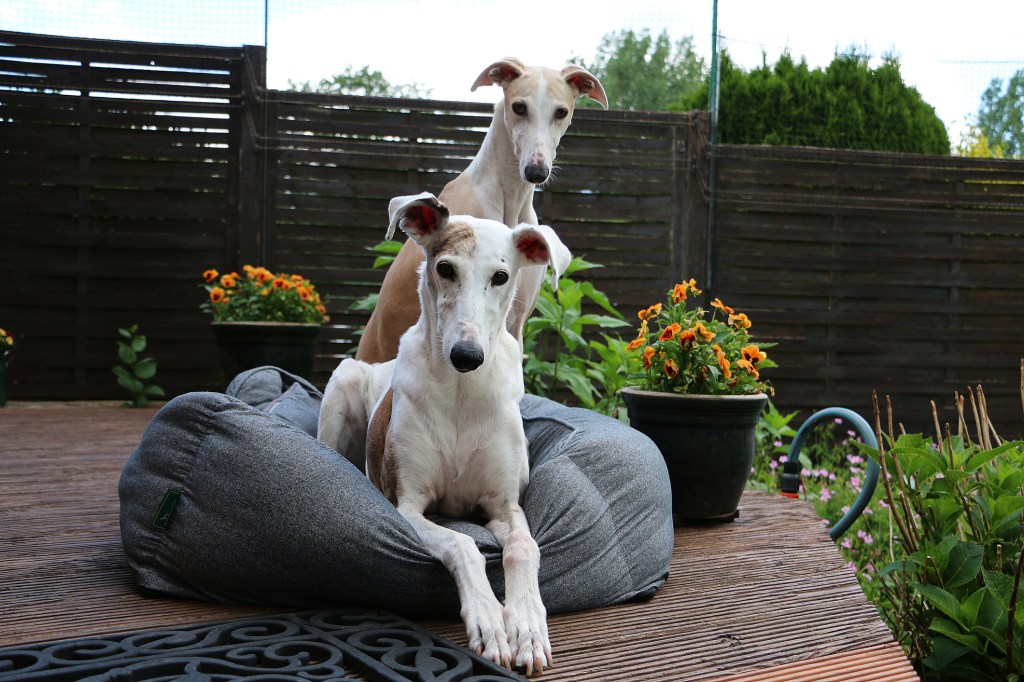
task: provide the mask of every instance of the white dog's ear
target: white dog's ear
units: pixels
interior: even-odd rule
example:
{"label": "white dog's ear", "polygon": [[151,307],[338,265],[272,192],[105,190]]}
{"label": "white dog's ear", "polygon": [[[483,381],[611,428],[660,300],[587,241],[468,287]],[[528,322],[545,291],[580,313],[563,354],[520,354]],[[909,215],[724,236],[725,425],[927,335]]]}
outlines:
{"label": "white dog's ear", "polygon": [[503,87],[509,82],[521,76],[526,67],[522,62],[515,58],[506,58],[506,59],[496,62],[487,67],[478,77],[471,87],[471,91],[475,91],[479,87],[483,86],[496,85]]}
{"label": "white dog's ear", "polygon": [[577,65],[568,65],[560,71],[566,83],[576,90],[579,96],[585,96],[601,104],[604,109],[608,109],[608,101],[606,93],[599,80],[585,69]]}
{"label": "white dog's ear", "polygon": [[523,265],[538,265],[549,264],[552,269],[551,287],[557,291],[559,278],[569,265],[572,257],[570,252],[552,228],[544,225],[521,224],[512,230],[513,243],[523,259]]}
{"label": "white dog's ear", "polygon": [[424,192],[418,195],[395,197],[389,203],[389,223],[386,235],[386,239],[391,239],[398,227],[418,243],[425,237],[444,227],[449,217],[449,209],[432,194],[428,192]]}

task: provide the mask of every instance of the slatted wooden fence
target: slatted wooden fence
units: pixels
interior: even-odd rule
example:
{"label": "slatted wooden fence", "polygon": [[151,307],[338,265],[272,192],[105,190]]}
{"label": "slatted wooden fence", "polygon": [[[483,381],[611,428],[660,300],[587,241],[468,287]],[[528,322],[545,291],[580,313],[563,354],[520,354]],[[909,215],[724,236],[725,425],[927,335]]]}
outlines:
{"label": "slatted wooden fence", "polygon": [[[116,327],[139,322],[160,367],[156,381],[171,393],[218,387],[213,343],[200,303],[199,275],[205,268],[232,269],[255,262],[310,276],[331,299],[332,324],[322,334],[314,380],[322,384],[340,356],[350,352],[366,314],[349,312],[351,302],[376,289],[382,277],[366,249],[384,238],[387,199],[399,194],[439,190],[472,159],[489,122],[490,105],[318,95],[266,90],[263,48],[230,49],[85,40],[0,32],[0,264],[6,276],[0,292],[0,323],[21,339],[11,370],[11,398],[118,398],[114,376]],[[777,342],[776,403],[785,410],[844,404],[868,413],[872,388],[894,396],[900,417],[919,430],[928,426],[927,400],[949,406],[952,390],[983,382],[993,417],[1011,433],[1024,433],[1017,388],[1019,358],[1024,352],[1024,162],[791,148],[719,146],[713,165],[708,154],[706,114],[657,114],[579,109],[559,153],[557,178],[535,196],[539,216],[558,230],[573,251],[606,267],[588,273],[629,318],[681,278],[696,277],[711,295],[751,314],[759,337]]]}

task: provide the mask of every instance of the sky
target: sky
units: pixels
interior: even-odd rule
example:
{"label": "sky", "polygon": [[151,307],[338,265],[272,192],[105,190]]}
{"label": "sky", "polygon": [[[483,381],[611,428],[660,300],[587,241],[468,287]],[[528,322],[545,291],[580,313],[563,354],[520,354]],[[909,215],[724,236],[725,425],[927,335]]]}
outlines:
{"label": "sky", "polygon": [[[418,83],[436,99],[493,102],[501,97],[496,87],[470,92],[470,85],[487,65],[509,55],[528,63],[559,67],[574,55],[590,61],[604,34],[624,29],[666,31],[673,40],[692,35],[698,55],[710,58],[713,0],[515,0],[271,0],[267,11],[268,85],[284,89],[290,81],[317,81],[352,66],[379,69],[391,83]],[[1019,28],[1024,25],[1024,3],[1020,0],[980,0],[970,3],[939,0],[923,3],[895,0],[863,0],[839,3],[826,0],[718,0],[718,33],[734,61],[746,69],[774,62],[784,50],[813,67],[828,65],[835,53],[854,45],[877,58],[889,52],[899,55],[904,81],[918,90],[951,131],[954,143],[965,118],[976,113],[982,92],[994,76],[1005,79],[1024,66],[1024,45]],[[1,29],[97,38],[227,45],[264,44],[264,0],[0,0]]]}

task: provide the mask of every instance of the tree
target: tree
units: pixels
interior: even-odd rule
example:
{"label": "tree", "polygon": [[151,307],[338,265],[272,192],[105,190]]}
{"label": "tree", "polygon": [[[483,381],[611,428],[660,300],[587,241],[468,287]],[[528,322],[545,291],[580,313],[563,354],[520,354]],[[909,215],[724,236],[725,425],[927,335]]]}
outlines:
{"label": "tree", "polygon": [[367,65],[356,71],[350,64],[344,72],[322,80],[315,87],[311,81],[296,83],[288,79],[289,89],[304,92],[314,92],[324,94],[342,94],[386,97],[419,98],[429,97],[432,91],[416,83],[392,85],[380,71],[372,70]]}
{"label": "tree", "polygon": [[[693,36],[687,36],[673,43],[665,30],[654,39],[647,28],[638,34],[629,29],[604,35],[593,62],[588,63],[578,56],[574,56],[570,61],[584,67],[600,80],[608,95],[610,108],[631,110],[666,111],[670,105],[700,86],[705,70],[704,60],[696,55],[693,48]],[[582,100],[583,106],[597,106],[587,100]]]}
{"label": "tree", "polygon": [[965,123],[968,127],[962,132],[960,138],[953,151],[955,155],[970,158],[1005,158],[1001,144],[992,145],[990,141],[979,125],[971,123],[968,119]]}
{"label": "tree", "polygon": [[[835,57],[826,69],[810,69],[804,58],[797,64],[789,54],[783,54],[773,67],[766,64],[747,72],[736,66],[725,52],[721,55],[718,138],[722,143],[788,145],[938,154],[950,154],[948,133],[933,108],[925,102],[917,91],[903,82],[897,57],[885,56],[879,68],[871,69],[868,56],[853,51]],[[700,89],[683,98],[671,108],[677,110],[707,108],[708,86],[706,82]]]}
{"label": "tree", "polygon": [[983,94],[978,116],[978,126],[992,147],[1000,149],[1008,158],[1024,158],[1024,69],[1019,69],[1008,81],[1004,93],[1002,79],[994,78]]}

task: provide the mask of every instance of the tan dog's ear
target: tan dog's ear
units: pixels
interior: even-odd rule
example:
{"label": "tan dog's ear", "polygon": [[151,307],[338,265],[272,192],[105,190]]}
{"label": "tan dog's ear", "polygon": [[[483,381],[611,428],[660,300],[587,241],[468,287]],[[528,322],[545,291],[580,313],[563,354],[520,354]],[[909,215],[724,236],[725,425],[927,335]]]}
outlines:
{"label": "tan dog's ear", "polygon": [[419,244],[423,239],[443,228],[447,223],[449,216],[449,209],[432,194],[428,192],[424,192],[418,195],[395,197],[389,203],[389,222],[386,238],[391,239],[395,232],[396,227],[401,229]]}
{"label": "tan dog's ear", "polygon": [[557,291],[559,278],[569,265],[572,257],[570,252],[553,229],[545,225],[532,225],[523,223],[513,229],[512,234],[513,243],[523,259],[522,266],[550,264],[552,271],[551,285],[553,289]]}
{"label": "tan dog's ear", "polygon": [[479,87],[483,86],[496,85],[503,87],[508,83],[522,75],[526,67],[517,58],[506,58],[506,59],[496,62],[487,67],[478,77],[471,87],[471,91],[475,91]]}
{"label": "tan dog's ear", "polygon": [[585,96],[601,104],[604,109],[608,109],[608,101],[606,93],[599,80],[585,69],[577,65],[569,65],[563,68],[561,72],[566,83],[575,89],[579,96]]}

